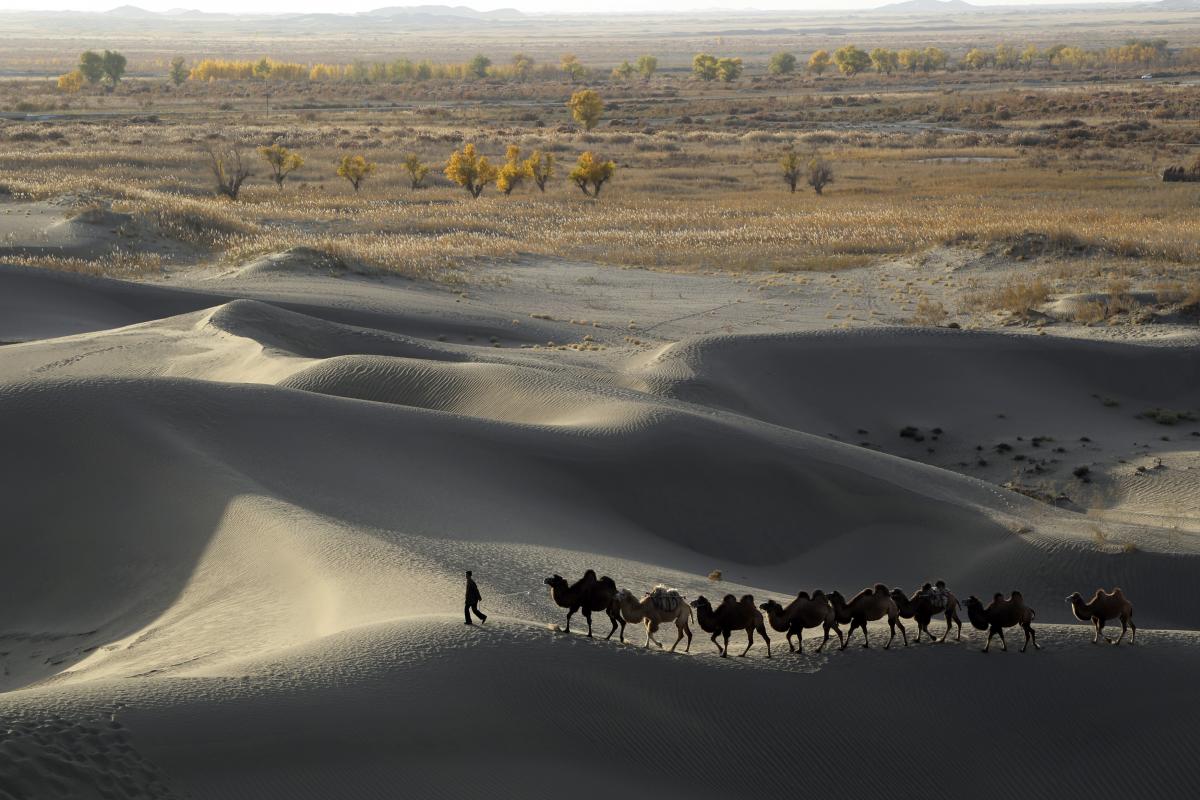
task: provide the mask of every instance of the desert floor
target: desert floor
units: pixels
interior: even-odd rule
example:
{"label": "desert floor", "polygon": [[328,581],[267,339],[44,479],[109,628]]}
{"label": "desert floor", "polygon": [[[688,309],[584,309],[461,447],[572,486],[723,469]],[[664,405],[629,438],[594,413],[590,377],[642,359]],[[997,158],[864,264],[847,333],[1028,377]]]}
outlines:
{"label": "desert floor", "polygon": [[[917,259],[831,274],[678,274],[539,259],[476,267],[461,286],[331,270],[301,252],[129,282],[21,267],[0,267],[0,536],[0,797],[357,798],[646,794],[740,797],[779,793],[960,797],[1191,797],[1199,780],[1200,612],[1185,604],[1200,568],[1200,346],[1194,321],[1096,327],[1043,324],[1002,327],[982,316],[957,329],[907,326],[909,283],[927,296],[956,291],[965,272],[1009,268],[945,248]],[[871,624],[872,649],[816,652],[815,630],[797,655],[773,632],[771,660],[760,642],[743,658],[720,659],[697,625],[690,653],[647,650],[637,625],[621,643],[555,632],[564,619],[541,585],[552,572],[574,579],[590,566],[638,593],[662,582],[693,596],[753,593],[759,602],[819,587],[849,595],[876,581],[908,589],[941,576],[962,597],[1019,589],[1037,612],[1039,651],[1019,652],[1019,630],[985,656],[981,632],[884,650],[886,624]],[[1132,597],[1139,629],[1136,646],[1095,645],[1063,598],[1118,584]],[[89,252],[88,233],[60,226],[52,212],[32,208],[8,226],[40,226],[51,246]],[[458,617],[462,570],[475,569],[489,622],[468,629]],[[1170,426],[1145,417],[1150,408],[1177,412]]]}

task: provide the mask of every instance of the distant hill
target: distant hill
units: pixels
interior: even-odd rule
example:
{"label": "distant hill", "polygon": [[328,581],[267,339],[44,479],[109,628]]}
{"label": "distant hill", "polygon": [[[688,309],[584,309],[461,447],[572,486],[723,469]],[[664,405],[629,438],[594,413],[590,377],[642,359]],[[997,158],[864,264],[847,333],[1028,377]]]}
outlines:
{"label": "distant hill", "polygon": [[978,12],[980,8],[962,0],[905,0],[903,1],[882,6],[871,10],[876,13],[895,14],[956,14]]}
{"label": "distant hill", "polygon": [[406,6],[386,7],[364,12],[359,16],[390,18],[416,16],[458,17],[473,19],[519,19],[525,17],[522,13],[512,8],[482,12],[463,6],[421,5],[419,6]]}
{"label": "distant hill", "polygon": [[1200,12],[1200,0],[1157,0],[1159,1],[1147,4],[1147,8],[1154,10],[1171,11],[1195,11]]}

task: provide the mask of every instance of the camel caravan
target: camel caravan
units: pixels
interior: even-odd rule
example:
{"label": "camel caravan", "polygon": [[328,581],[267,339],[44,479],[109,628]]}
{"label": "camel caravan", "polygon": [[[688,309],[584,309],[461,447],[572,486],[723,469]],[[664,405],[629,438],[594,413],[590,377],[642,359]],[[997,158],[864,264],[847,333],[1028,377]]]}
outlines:
{"label": "camel caravan", "polygon": [[[624,644],[626,623],[644,623],[647,646],[665,647],[654,635],[664,623],[674,624],[678,636],[669,649],[672,653],[686,637],[685,653],[691,651],[693,610],[697,624],[709,636],[721,657],[728,657],[730,636],[744,630],[748,641],[740,656],[746,656],[753,646],[756,632],[764,642],[767,658],[771,658],[771,641],[767,628],[784,635],[791,652],[803,653],[803,631],[820,628],[823,634],[818,653],[829,643],[831,631],[838,638],[839,650],[847,649],[856,631],[861,629],[864,649],[870,646],[867,623],[886,619],[890,632],[883,649],[889,649],[898,629],[905,647],[910,643],[903,619],[914,619],[917,629],[915,643],[927,635],[932,642],[945,642],[953,630],[960,641],[963,627],[958,611],[963,607],[973,628],[988,633],[982,652],[988,653],[993,638],[999,636],[1001,649],[1007,651],[1004,629],[1020,627],[1025,637],[1021,653],[1031,644],[1041,650],[1032,624],[1036,614],[1017,590],[1007,597],[997,592],[987,606],[972,594],[962,605],[942,580],[924,585],[910,595],[880,583],[861,591],[848,600],[838,591],[799,592],[786,606],[772,599],[756,606],[753,595],[735,596],[729,593],[715,606],[703,594],[689,603],[678,590],[659,585],[639,597],[629,589],[618,589],[614,580],[590,569],[574,584],[556,574],[543,580],[555,604],[568,610],[563,632],[570,633],[571,617],[581,610],[587,624],[587,636],[592,637],[592,612],[605,612],[612,626],[605,639],[617,633]],[[1130,644],[1137,639],[1132,606],[1119,587],[1108,593],[1100,590],[1086,603],[1078,592],[1065,599],[1076,617],[1095,626],[1094,644],[1103,636],[1107,642],[1118,645],[1131,630]],[[1122,626],[1121,636],[1115,640],[1102,633],[1106,622],[1118,619]],[[945,617],[946,629],[940,638],[929,631],[928,624],[938,615]]]}

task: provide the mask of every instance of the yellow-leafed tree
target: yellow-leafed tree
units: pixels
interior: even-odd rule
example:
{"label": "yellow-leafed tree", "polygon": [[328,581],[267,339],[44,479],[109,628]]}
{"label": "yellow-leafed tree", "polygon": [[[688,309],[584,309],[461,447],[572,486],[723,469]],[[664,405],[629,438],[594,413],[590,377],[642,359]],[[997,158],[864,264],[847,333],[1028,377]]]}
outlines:
{"label": "yellow-leafed tree", "polygon": [[800,178],[803,170],[803,165],[799,156],[794,151],[788,150],[780,161],[784,182],[789,186],[791,192],[795,193]]}
{"label": "yellow-leafed tree", "polygon": [[377,165],[360,155],[347,155],[342,157],[337,169],[337,175],[346,179],[352,186],[357,193],[362,182],[375,172]]}
{"label": "yellow-leafed tree", "polygon": [[567,104],[575,121],[584,126],[585,130],[591,130],[599,121],[603,112],[603,102],[598,93],[590,89],[585,89],[573,93]]}
{"label": "yellow-leafed tree", "polygon": [[272,177],[278,189],[282,190],[283,184],[288,175],[304,165],[303,157],[280,144],[276,143],[268,146],[261,146],[256,149],[258,153],[271,169]]}
{"label": "yellow-leafed tree", "polygon": [[528,164],[520,159],[520,148],[516,145],[509,145],[506,150],[506,159],[504,164],[499,168],[496,181],[497,187],[503,194],[508,195],[526,178],[530,176],[530,169]]}
{"label": "yellow-leafed tree", "polygon": [[78,69],[62,75],[57,79],[57,87],[60,92],[69,93],[75,93],[81,90],[84,82],[84,77]]}
{"label": "yellow-leafed tree", "polygon": [[429,170],[428,166],[420,161],[416,153],[409,153],[402,166],[409,176],[410,182],[410,187],[415,190],[423,187],[425,178]]}
{"label": "yellow-leafed tree", "polygon": [[604,183],[611,179],[616,169],[616,164],[611,161],[606,161],[599,159],[589,150],[579,156],[576,166],[569,174],[569,178],[587,195],[597,198]]}
{"label": "yellow-leafed tree", "polygon": [[478,155],[474,144],[468,143],[460,150],[455,151],[451,156],[443,172],[449,179],[466,189],[474,198],[478,198],[487,184],[496,181],[499,172],[488,160],[486,156]]}
{"label": "yellow-leafed tree", "polygon": [[538,187],[544,194],[546,185],[555,172],[555,156],[551,153],[546,153],[539,149],[534,151],[525,162],[529,175]]}

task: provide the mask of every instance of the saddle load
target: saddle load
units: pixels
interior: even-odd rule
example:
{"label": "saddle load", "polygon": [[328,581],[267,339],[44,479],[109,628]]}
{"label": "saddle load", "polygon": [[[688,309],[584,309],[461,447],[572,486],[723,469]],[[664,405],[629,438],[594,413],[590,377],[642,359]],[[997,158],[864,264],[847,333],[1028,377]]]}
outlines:
{"label": "saddle load", "polygon": [[664,612],[672,612],[676,610],[683,601],[683,596],[677,589],[673,589],[662,585],[657,585],[648,595],[653,606],[657,609]]}

